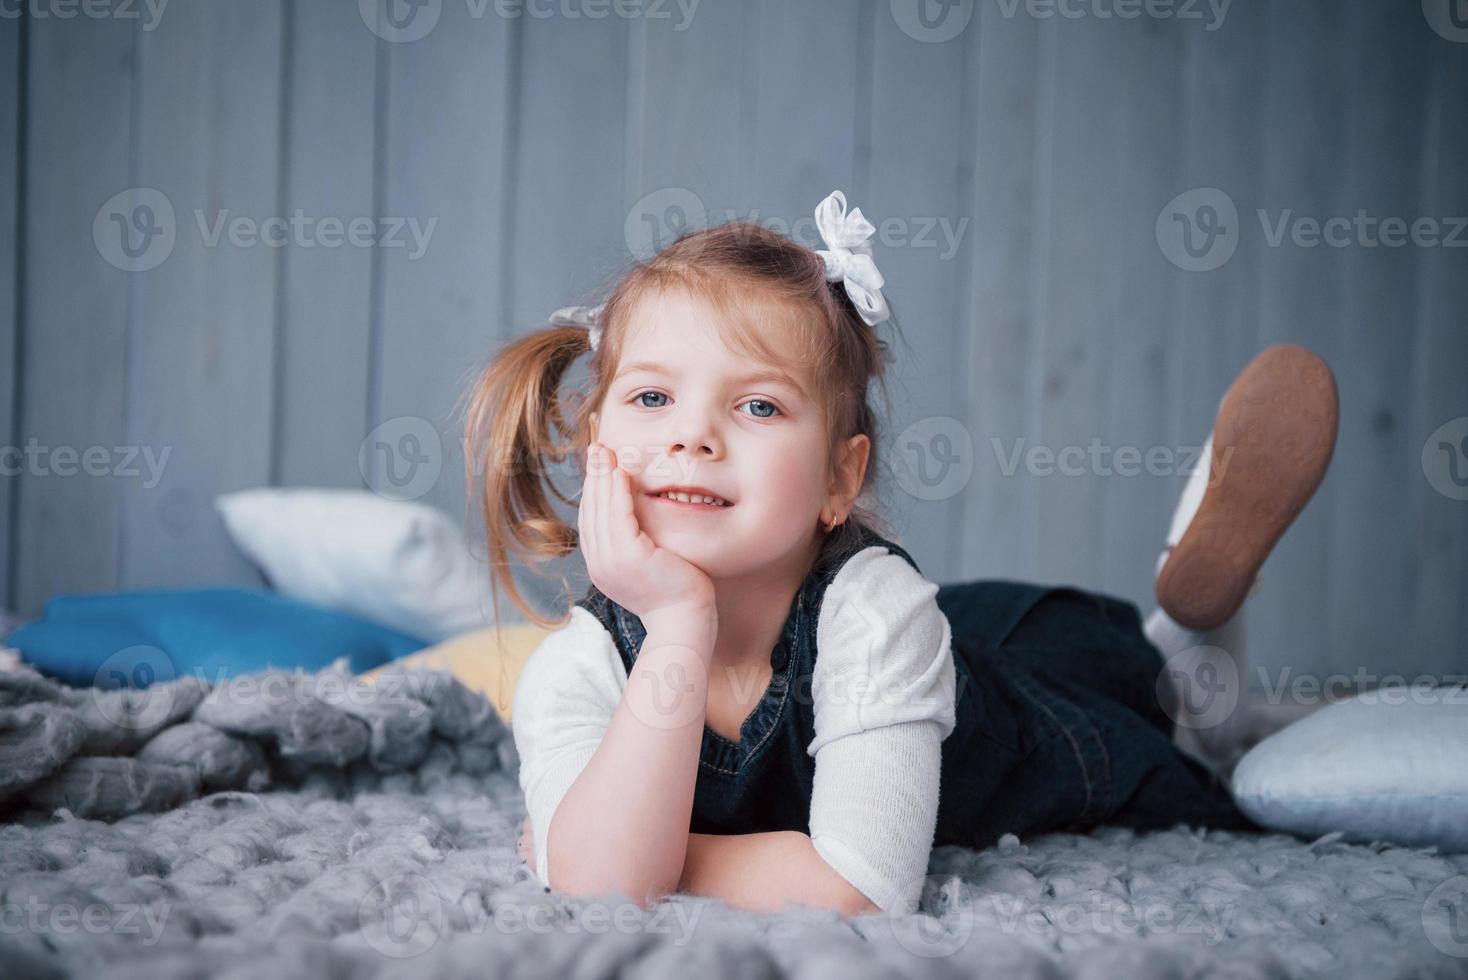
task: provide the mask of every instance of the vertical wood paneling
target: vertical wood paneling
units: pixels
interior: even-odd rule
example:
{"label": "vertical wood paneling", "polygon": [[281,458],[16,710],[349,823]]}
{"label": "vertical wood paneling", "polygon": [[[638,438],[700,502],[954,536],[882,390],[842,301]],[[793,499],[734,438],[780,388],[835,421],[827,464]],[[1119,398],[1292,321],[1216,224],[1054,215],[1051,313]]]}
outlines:
{"label": "vertical wood paneling", "polygon": [[[404,248],[379,250],[365,437],[374,431],[369,485],[391,496],[409,496],[459,517],[465,514],[463,427],[454,409],[473,375],[514,328],[507,320],[515,271],[506,234],[517,203],[516,162],[532,148],[544,155],[568,153],[567,142],[523,148],[515,124],[520,82],[518,38],[528,25],[496,16],[494,4],[445,3],[437,23],[421,40],[382,43],[378,84],[383,100],[378,122],[378,215],[417,223],[424,233],[433,225],[426,251],[416,259]],[[477,545],[477,535],[470,531],[465,540]],[[527,155],[531,167],[541,160]]]}
{"label": "vertical wood paneling", "polygon": [[1159,447],[1168,451],[1166,470],[1178,467],[1171,421],[1179,382],[1167,351],[1178,342],[1179,326],[1172,317],[1182,272],[1161,255],[1155,232],[1159,187],[1175,186],[1183,170],[1187,146],[1176,136],[1186,122],[1186,93],[1176,80],[1187,75],[1188,36],[1203,29],[1197,21],[1147,18],[1109,25],[1112,60],[1126,66],[1107,88],[1105,103],[1116,108],[1111,141],[1122,151],[1105,154],[1112,167],[1109,201],[1117,223],[1103,242],[1109,273],[1106,305],[1094,311],[1112,338],[1099,359],[1106,381],[1106,411],[1096,431],[1102,451],[1095,456],[1104,495],[1099,588],[1151,608],[1157,556],[1176,497],[1174,480],[1148,471],[1148,453]]}
{"label": "vertical wood paneling", "polygon": [[[850,200],[877,226],[873,248],[904,343],[893,345],[896,357],[888,383],[895,405],[882,448],[888,455],[894,522],[903,542],[932,580],[947,580],[957,568],[964,512],[980,502],[956,477],[974,463],[967,445],[954,445],[956,433],[966,429],[968,382],[963,358],[955,355],[969,326],[960,319],[973,256],[971,241],[950,244],[945,235],[969,234],[971,174],[960,173],[965,106],[955,95],[964,91],[966,44],[962,35],[943,41],[919,41],[905,32],[886,3],[877,5],[873,26],[868,195]],[[943,417],[960,422],[951,432],[935,423]],[[962,459],[947,459],[949,445]]]}
{"label": "vertical wood paneling", "polygon": [[[510,237],[506,254],[509,320],[498,324],[485,337],[513,337],[543,327],[549,314],[559,307],[603,298],[605,289],[630,259],[625,242],[627,168],[629,128],[629,72],[632,42],[648,26],[640,18],[613,15],[603,19],[558,16],[526,18],[520,30],[520,81],[517,105],[513,194],[508,195]],[[526,578],[527,593],[549,600],[559,591],[553,580]],[[575,468],[568,463],[560,471],[559,485],[573,493],[580,489],[574,478]],[[570,572],[582,565],[579,559],[555,563],[547,571]],[[576,511],[567,507],[562,516],[574,525]],[[557,610],[575,597],[556,597]]]}
{"label": "vertical wood paneling", "polygon": [[[1412,245],[1383,247],[1380,225],[1370,230],[1372,246],[1355,239],[1344,251],[1350,308],[1337,325],[1346,345],[1333,363],[1341,399],[1339,458],[1335,461],[1334,560],[1330,580],[1332,669],[1349,674],[1373,659],[1400,657],[1404,636],[1399,623],[1378,614],[1381,608],[1404,611],[1410,607],[1413,584],[1412,508],[1407,504],[1409,482],[1421,469],[1419,440],[1401,438],[1415,395],[1408,382],[1417,335],[1415,271],[1426,250]],[[1341,9],[1352,28],[1349,148],[1340,171],[1348,189],[1347,208],[1334,213],[1352,217],[1361,209],[1379,219],[1392,217],[1410,227],[1419,204],[1424,106],[1416,95],[1426,87],[1428,47],[1435,34],[1402,16],[1392,5],[1358,4]],[[1468,276],[1468,259],[1460,267]]]}
{"label": "vertical wood paneling", "polygon": [[[1236,193],[1242,236],[1238,249],[1258,249],[1260,312],[1256,349],[1283,342],[1303,344],[1334,366],[1353,356],[1340,325],[1351,315],[1349,265],[1339,248],[1301,248],[1286,237],[1278,247],[1270,247],[1256,211],[1265,209],[1270,222],[1277,222],[1282,210],[1317,218],[1350,212],[1352,201],[1341,163],[1351,150],[1349,113],[1342,111],[1341,93],[1350,91],[1354,61],[1339,54],[1353,48],[1349,19],[1338,15],[1334,5],[1313,1],[1269,6],[1269,95],[1258,124],[1263,128],[1264,173],[1258,186]],[[1248,617],[1256,638],[1257,663],[1282,663],[1292,674],[1324,671],[1338,656],[1332,649],[1332,621],[1341,612],[1332,605],[1329,571],[1335,563],[1334,515],[1338,496],[1351,490],[1341,475],[1350,471],[1350,456],[1358,449],[1343,437],[1331,468],[1311,502],[1288,530],[1261,571],[1261,590],[1250,599]],[[1270,673],[1270,684],[1278,684],[1281,675]]]}
{"label": "vertical wood paneling", "polygon": [[[0,65],[13,65],[21,31],[30,31],[25,144],[17,149],[16,99],[0,108],[0,235],[22,211],[17,285],[0,272],[0,433],[17,445],[166,449],[164,481],[29,473],[0,485],[2,595],[31,615],[56,592],[257,580],[230,546],[211,507],[215,493],[265,483],[356,486],[363,437],[386,422],[369,454],[369,485],[465,514],[459,397],[502,340],[540,326],[551,309],[597,296],[631,261],[627,216],[658,190],[691,190],[711,223],[741,217],[771,222],[819,248],[809,216],[834,187],[878,224],[896,217],[903,239],[875,245],[905,342],[895,344],[881,503],[932,579],[997,576],[1075,583],[1152,605],[1153,564],[1186,477],[1095,473],[1088,445],[1186,448],[1203,442],[1226,384],[1263,347],[1283,340],[1312,346],[1336,368],[1342,395],[1342,437],[1327,482],[1273,555],[1247,614],[1255,664],[1322,673],[1359,666],[1445,672],[1468,666],[1461,600],[1468,561],[1466,506],[1433,490],[1421,470],[1422,443],[1439,424],[1462,415],[1468,336],[1461,256],[1455,249],[1269,246],[1257,214],[1446,216],[1468,212],[1461,172],[1468,91],[1462,47],[1435,36],[1414,7],[1234,4],[1217,30],[1184,18],[1039,17],[982,2],[956,39],[918,42],[886,2],[701,2],[693,17],[572,17],[544,5],[508,19],[494,3],[443,3],[426,37],[400,42],[378,37],[353,5],[275,1],[178,5],[147,33],[126,19],[0,20]],[[227,217],[410,221],[429,236],[422,256],[401,231],[398,247],[205,246],[194,211],[211,221]],[[1179,192],[1219,187],[1239,208],[1238,249],[1220,269],[1194,274],[1170,265],[1152,234],[1158,212]],[[99,207],[127,188],[158,188],[175,208],[177,243],[160,267],[128,273],[105,261],[91,237]],[[959,494],[929,502],[902,487],[897,436],[912,421],[953,416],[973,438],[973,476]],[[912,241],[923,221],[967,219],[956,256]],[[1081,475],[1027,473],[1023,452],[1036,447],[1080,463]],[[403,492],[404,450],[431,470]],[[26,153],[25,200],[15,201],[17,153]],[[551,607],[549,582],[526,579],[530,596]],[[1018,442],[1019,468],[1002,472]]]}
{"label": "vertical wood paneling", "polygon": [[499,327],[507,335],[542,326],[551,310],[578,301],[622,268],[626,255],[623,239],[624,140],[627,134],[627,49],[633,18],[614,16],[601,20],[554,16],[525,19],[521,32],[521,83],[510,247],[510,323]]}
{"label": "vertical wood paneling", "polygon": [[870,69],[861,46],[861,23],[872,18],[873,5],[839,0],[817,0],[797,4],[762,0],[754,58],[745,62],[757,75],[753,169],[740,210],[802,233],[805,244],[820,248],[811,217],[817,204],[834,188],[843,188],[850,202],[859,205],[870,196],[866,173],[870,148],[857,145],[856,128],[871,110],[859,98],[864,89],[859,76]]}
{"label": "vertical wood paneling", "polygon": [[[279,0],[246,5],[210,0],[176,7],[152,31],[139,33],[137,183],[160,190],[173,204],[178,232],[171,254],[158,266],[140,274],[139,295],[129,318],[128,434],[132,443],[171,453],[157,487],[122,486],[122,585],[132,589],[248,580],[254,572],[232,545],[212,502],[217,494],[270,482],[277,248],[266,244],[269,218],[280,216],[278,186],[282,20]],[[231,235],[230,224],[245,218],[261,231],[254,240]]]}
{"label": "vertical wood paneling", "polygon": [[[1263,133],[1258,121],[1268,94],[1268,10],[1257,4],[1231,7],[1226,24],[1215,32],[1189,31],[1185,116],[1180,127],[1185,148],[1185,169],[1179,181],[1156,188],[1158,210],[1180,193],[1199,188],[1217,188],[1234,199],[1244,226],[1232,229],[1233,235],[1253,234],[1246,197],[1261,183]],[[1196,456],[1211,433],[1221,398],[1240,370],[1257,354],[1260,249],[1240,245],[1223,265],[1206,272],[1170,271],[1177,281],[1172,337],[1167,353],[1176,382],[1173,418],[1169,430],[1170,444]],[[1190,459],[1163,483],[1167,491],[1150,540],[1163,543],[1177,502],[1198,459]],[[1277,670],[1284,652],[1268,647],[1247,654],[1250,684],[1258,665]],[[1248,641],[1251,604],[1246,602],[1230,632],[1235,655],[1243,653],[1237,646]],[[1155,580],[1147,581],[1142,609],[1155,608]]]}
{"label": "vertical wood paneling", "polygon": [[955,576],[1032,578],[1036,573],[1032,495],[1034,483],[1022,465],[1007,473],[1006,452],[1029,433],[1030,375],[1036,357],[1036,310],[1031,284],[1043,277],[1035,230],[1047,188],[1043,188],[1043,131],[1039,116],[1047,83],[1037,21],[1032,18],[1004,19],[997,4],[980,4],[964,37],[968,48],[964,91],[963,159],[972,163],[970,298],[959,323],[969,393],[966,419],[974,441],[975,462],[972,482],[962,498],[963,550]]}
{"label": "vertical wood paneling", "polygon": [[[280,337],[273,482],[283,485],[360,487],[358,452],[366,416],[371,316],[373,249],[347,244],[286,249],[281,256]],[[289,215],[299,208],[314,220],[335,219],[345,224],[374,214],[375,65],[378,41],[362,22],[356,5],[294,0],[288,5],[285,128],[282,212]]]}
{"label": "vertical wood paneling", "polygon": [[1106,313],[1114,306],[1116,238],[1130,218],[1113,195],[1126,154],[1113,138],[1119,127],[1120,103],[1110,98],[1092,100],[1077,98],[1100,78],[1114,78],[1118,69],[1110,54],[1115,24],[1085,18],[1063,21],[1048,18],[1039,27],[1044,44],[1053,46],[1054,85],[1046,91],[1051,104],[1042,110],[1049,130],[1046,193],[1048,200],[1046,225],[1035,230],[1048,274],[1035,339],[1041,372],[1027,429],[1026,447],[1040,447],[1050,454],[1033,482],[1037,548],[1036,574],[1040,579],[1103,588],[1102,544],[1106,481],[1074,455],[1088,445],[1106,411],[1108,349],[1115,330]]}
{"label": "vertical wood paneling", "polygon": [[[129,274],[105,262],[93,241],[93,220],[105,202],[130,186],[129,135],[133,104],[133,30],[131,22],[82,18],[64,21],[53,19],[28,21],[28,131],[25,146],[27,178],[23,246],[27,255],[22,286],[26,319],[22,326],[17,441],[23,446],[31,439],[50,450],[66,445],[80,454],[92,446],[106,447],[114,467],[123,461],[111,450],[124,444],[125,367]],[[121,476],[57,475],[50,466],[42,473],[27,467],[14,486],[18,496],[13,593],[21,615],[37,615],[45,601],[58,593],[108,590],[116,587],[119,561],[117,495]]]}
{"label": "vertical wood paneling", "polygon": [[[16,316],[18,296],[17,272],[22,253],[19,225],[20,117],[24,90],[22,85],[21,40],[22,25],[19,19],[7,18],[0,22],[0,70],[3,74],[3,85],[0,89],[0,240],[6,243],[5,253],[0,255],[0,447],[20,447],[15,424],[16,345],[17,341]],[[10,468],[16,464],[12,449],[0,462],[6,469],[0,476],[0,607],[11,604],[10,583],[13,537],[11,505],[12,491],[16,481]]]}
{"label": "vertical wood paneling", "polygon": [[[1463,606],[1468,583],[1468,501],[1449,498],[1432,487],[1419,463],[1398,470],[1403,508],[1409,512],[1412,565],[1409,577],[1411,599],[1405,610],[1375,609],[1382,620],[1398,628],[1400,639],[1387,650],[1362,652],[1362,660],[1386,668],[1437,673],[1468,674],[1468,615]],[[1464,274],[1463,248],[1424,248],[1414,259],[1417,270],[1417,342],[1409,384],[1413,397],[1410,421],[1397,436],[1408,448],[1419,452],[1439,426],[1468,414],[1468,275]],[[1426,55],[1431,72],[1420,98],[1423,109],[1423,166],[1417,214],[1441,217],[1468,215],[1468,188],[1462,165],[1468,154],[1468,47],[1433,37]],[[1444,467],[1449,461],[1438,446],[1431,459]],[[1468,459],[1458,458],[1459,466],[1468,466]]]}
{"label": "vertical wood paneling", "polygon": [[[741,160],[754,138],[752,112],[758,78],[742,69],[757,47],[746,34],[758,28],[760,11],[757,4],[701,3],[691,23],[680,32],[672,20],[644,20],[633,27],[642,33],[642,63],[629,64],[633,85],[627,140],[630,158],[625,206],[629,211],[646,196],[665,189],[686,188],[698,196],[710,224],[742,215]],[[720,79],[720,84],[688,85],[689,78]],[[659,220],[668,225],[672,216],[665,214]]]}

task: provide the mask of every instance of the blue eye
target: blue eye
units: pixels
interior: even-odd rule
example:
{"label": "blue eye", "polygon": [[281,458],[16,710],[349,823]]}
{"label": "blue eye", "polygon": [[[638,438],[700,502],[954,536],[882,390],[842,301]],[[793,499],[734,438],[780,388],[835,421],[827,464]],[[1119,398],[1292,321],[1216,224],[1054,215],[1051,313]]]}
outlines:
{"label": "blue eye", "polygon": [[[638,393],[632,397],[632,401],[641,408],[651,408],[665,407],[667,397],[664,393],[653,390],[649,390]],[[751,417],[759,419],[767,419],[784,414],[774,403],[763,399],[751,399],[742,405],[754,405],[765,406],[768,414],[762,414],[758,410],[751,414]],[[651,396],[664,399],[664,403],[648,404],[644,399]]]}

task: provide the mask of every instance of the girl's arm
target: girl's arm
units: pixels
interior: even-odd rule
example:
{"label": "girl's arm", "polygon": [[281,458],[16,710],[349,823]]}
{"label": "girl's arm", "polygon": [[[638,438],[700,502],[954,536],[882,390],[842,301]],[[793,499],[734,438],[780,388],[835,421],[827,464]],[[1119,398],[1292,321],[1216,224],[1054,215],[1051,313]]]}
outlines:
{"label": "girl's arm", "polygon": [[707,673],[716,633],[716,612],[712,609],[680,607],[646,620],[647,635],[627,680],[627,687],[595,752],[556,808],[547,835],[548,881],[556,891],[586,895],[618,891],[642,904],[676,891],[685,860],[707,697]]}
{"label": "girl's arm", "polygon": [[689,834],[679,890],[691,894],[718,898],[735,907],[762,912],[781,911],[788,904],[823,907],[847,916],[877,913],[881,910],[835,871],[816,853],[809,836],[798,831],[778,831],[740,835]]}

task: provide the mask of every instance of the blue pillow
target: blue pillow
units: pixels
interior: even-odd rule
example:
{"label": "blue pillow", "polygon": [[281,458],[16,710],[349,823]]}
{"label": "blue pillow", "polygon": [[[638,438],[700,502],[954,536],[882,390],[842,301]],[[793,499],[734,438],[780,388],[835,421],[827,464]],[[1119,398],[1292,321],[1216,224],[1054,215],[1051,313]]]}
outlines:
{"label": "blue pillow", "polygon": [[1265,827],[1312,838],[1339,830],[1345,839],[1356,842],[1382,840],[1408,847],[1438,846],[1445,854],[1468,851],[1468,687],[1448,685],[1434,687],[1397,685],[1380,687],[1325,706],[1260,741],[1238,762],[1229,780],[1236,801],[1246,814]]}
{"label": "blue pillow", "polygon": [[192,590],[164,590],[61,596],[47,602],[42,618],[9,634],[5,644],[20,651],[24,660],[42,673],[74,686],[143,687],[190,673],[212,683],[226,678],[276,668],[315,672],[344,657],[353,673],[361,673],[428,646],[428,642],[357,617],[259,589],[223,587]]}

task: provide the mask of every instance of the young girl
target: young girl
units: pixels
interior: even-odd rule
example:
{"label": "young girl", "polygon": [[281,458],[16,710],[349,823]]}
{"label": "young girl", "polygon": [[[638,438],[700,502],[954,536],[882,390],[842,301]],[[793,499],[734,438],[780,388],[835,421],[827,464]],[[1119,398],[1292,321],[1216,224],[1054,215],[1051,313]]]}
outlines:
{"label": "young girl", "polygon": [[[1212,771],[1173,742],[1175,731],[1204,735],[1211,686],[1175,677],[1163,655],[1195,664],[1207,630],[1225,623],[1243,601],[1266,554],[1318,485],[1335,439],[1335,388],[1325,364],[1301,347],[1271,347],[1240,376],[1221,405],[1208,456],[1185,490],[1160,566],[1159,609],[1144,628],[1132,603],[1076,589],[997,580],[934,585],[866,503],[879,468],[877,417],[866,397],[889,355],[873,328],[889,316],[867,239],[875,229],[835,191],[814,212],[827,248],[815,251],[756,224],[734,223],[686,234],[621,279],[600,308],[558,310],[549,327],[508,343],[472,389],[467,428],[471,473],[478,473],[495,580],[534,621],[557,627],[527,660],[513,699],[512,722],[528,813],[521,851],[544,886],[583,896],[618,891],[642,904],[675,891],[719,897],[742,908],[773,911],[793,902],[854,914],[916,910],[932,846],[989,847],[1004,833],[1022,835],[1095,826],[1253,828]],[[509,549],[541,561],[580,547],[592,583],[563,620],[547,623],[521,598],[509,573]],[[552,510],[544,464],[573,454],[585,467],[575,530]],[[589,349],[589,387],[568,416],[558,396],[566,369]]]}

